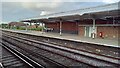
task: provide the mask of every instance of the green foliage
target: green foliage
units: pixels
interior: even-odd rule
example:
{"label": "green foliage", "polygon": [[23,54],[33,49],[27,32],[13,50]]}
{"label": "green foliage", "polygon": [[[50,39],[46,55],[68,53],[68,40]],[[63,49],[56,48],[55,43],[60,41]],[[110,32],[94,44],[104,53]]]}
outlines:
{"label": "green foliage", "polygon": [[26,30],[26,27],[16,27],[16,29],[21,30]]}
{"label": "green foliage", "polygon": [[[8,26],[8,24],[0,24],[1,29],[2,28],[9,29],[13,29],[22,30],[26,30],[26,27],[24,26],[15,26],[17,27],[12,26]],[[43,31],[41,30],[45,28],[43,27],[39,27],[35,28],[27,28],[28,30],[39,31]]]}
{"label": "green foliage", "polygon": [[18,26],[16,27],[12,26],[10,27],[9,28],[9,29],[13,29],[22,30],[26,30],[26,27]]}
{"label": "green foliage", "polygon": [[9,28],[8,24],[0,24],[0,27],[3,28]]}

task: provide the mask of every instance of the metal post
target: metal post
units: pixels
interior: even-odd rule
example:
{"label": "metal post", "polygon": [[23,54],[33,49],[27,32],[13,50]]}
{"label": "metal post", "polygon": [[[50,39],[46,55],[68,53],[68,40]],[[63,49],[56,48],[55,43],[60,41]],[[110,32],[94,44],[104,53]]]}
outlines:
{"label": "metal post", "polygon": [[43,35],[43,30],[44,30],[43,26],[43,22],[41,23],[42,25],[42,33]]}
{"label": "metal post", "polygon": [[115,20],[113,16],[113,27],[115,24]]}
{"label": "metal post", "polygon": [[28,26],[26,22],[26,32],[28,30],[27,27]]}
{"label": "metal post", "polygon": [[62,34],[62,21],[60,19],[60,37]]}
{"label": "metal post", "polygon": [[37,22],[35,22],[35,26],[37,29]]}
{"label": "metal post", "polygon": [[31,27],[31,23],[30,21],[30,25]]}
{"label": "metal post", "polygon": [[93,28],[92,37],[94,40],[95,36],[95,19],[93,19]]}
{"label": "metal post", "polygon": [[16,25],[14,25],[14,31],[16,29]]}
{"label": "metal post", "polygon": [[30,26],[29,30],[31,31],[31,23],[30,21]]}

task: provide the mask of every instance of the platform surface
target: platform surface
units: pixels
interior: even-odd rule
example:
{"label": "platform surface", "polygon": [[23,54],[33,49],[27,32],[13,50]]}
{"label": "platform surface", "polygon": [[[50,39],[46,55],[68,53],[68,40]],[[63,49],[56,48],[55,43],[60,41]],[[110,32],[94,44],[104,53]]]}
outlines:
{"label": "platform surface", "polygon": [[90,43],[102,45],[106,46],[119,47],[120,49],[120,45],[118,43],[120,42],[116,39],[117,40],[113,39],[100,39],[96,38],[94,39],[86,37],[81,37],[77,35],[73,34],[62,34],[62,35],[61,37],[59,33],[45,32],[43,33],[39,31],[33,31],[19,30],[13,30],[7,29],[3,29],[1,30],[6,30],[15,32],[19,32],[22,33],[35,35],[42,36],[50,37],[62,39],[71,40],[81,42]]}

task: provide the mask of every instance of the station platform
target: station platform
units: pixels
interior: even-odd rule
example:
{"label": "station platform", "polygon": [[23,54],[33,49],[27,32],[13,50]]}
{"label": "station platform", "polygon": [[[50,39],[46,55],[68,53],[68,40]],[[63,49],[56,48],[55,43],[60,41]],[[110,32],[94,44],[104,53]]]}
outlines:
{"label": "station platform", "polygon": [[79,42],[83,42],[88,43],[97,44],[107,46],[116,47],[120,48],[119,41],[116,39],[117,40],[113,39],[100,39],[96,38],[94,39],[86,37],[81,37],[77,35],[73,34],[62,34],[62,35],[61,37],[59,33],[46,32],[34,31],[18,30],[13,30],[7,29],[3,29],[1,30],[5,30],[9,31],[22,33],[35,35],[40,36],[42,36],[49,37],[62,39],[75,41]]}

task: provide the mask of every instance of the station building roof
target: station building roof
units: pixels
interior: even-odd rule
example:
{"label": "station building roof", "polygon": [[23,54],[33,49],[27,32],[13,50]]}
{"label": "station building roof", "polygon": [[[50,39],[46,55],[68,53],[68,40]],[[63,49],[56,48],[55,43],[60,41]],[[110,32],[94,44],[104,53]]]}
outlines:
{"label": "station building roof", "polygon": [[65,21],[76,20],[90,19],[94,19],[92,18],[97,19],[101,19],[115,17],[116,18],[120,16],[120,10],[118,6],[119,2],[117,3],[109,4],[95,7],[87,8],[79,9],[70,11],[57,13],[45,15],[35,18],[31,18],[22,20],[22,22],[34,22],[32,23],[39,22],[45,22],[43,23],[50,22],[55,22],[61,20]]}

